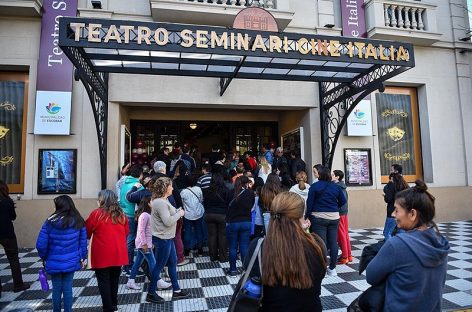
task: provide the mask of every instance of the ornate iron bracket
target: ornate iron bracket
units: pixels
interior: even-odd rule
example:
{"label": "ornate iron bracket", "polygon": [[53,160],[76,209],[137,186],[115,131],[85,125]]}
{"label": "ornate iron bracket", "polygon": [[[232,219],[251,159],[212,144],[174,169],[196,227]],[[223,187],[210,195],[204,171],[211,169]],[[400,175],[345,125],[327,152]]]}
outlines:
{"label": "ornate iron bracket", "polygon": [[63,47],[62,49],[72,62],[76,68],[74,74],[76,81],[80,80],[82,82],[90,100],[95,122],[97,134],[100,160],[101,186],[102,189],[106,189],[107,181],[107,131],[108,109],[108,74],[106,73],[95,72],[92,65],[88,59],[84,57],[84,52],[82,48],[68,47]]}
{"label": "ornate iron bracket", "polygon": [[345,83],[323,82],[319,82],[320,94],[320,115],[322,146],[322,164],[331,168],[339,137],[349,115],[363,98],[375,90],[384,88],[383,82],[390,78],[399,74],[408,69],[398,66],[384,65],[382,66],[376,66],[374,70],[360,76],[349,84]]}

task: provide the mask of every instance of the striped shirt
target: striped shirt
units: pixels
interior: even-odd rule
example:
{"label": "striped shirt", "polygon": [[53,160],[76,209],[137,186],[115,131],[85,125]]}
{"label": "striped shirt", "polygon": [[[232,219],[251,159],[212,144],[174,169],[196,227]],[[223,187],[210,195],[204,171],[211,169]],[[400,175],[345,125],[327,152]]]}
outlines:
{"label": "striped shirt", "polygon": [[211,173],[207,173],[207,174],[202,175],[197,181],[196,185],[202,189],[208,188],[210,185],[212,176]]}

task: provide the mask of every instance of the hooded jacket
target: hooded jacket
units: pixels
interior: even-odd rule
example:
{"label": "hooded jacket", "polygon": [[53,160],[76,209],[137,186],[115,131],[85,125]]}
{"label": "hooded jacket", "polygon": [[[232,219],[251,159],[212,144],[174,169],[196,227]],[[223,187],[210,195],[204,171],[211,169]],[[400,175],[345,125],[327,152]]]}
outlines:
{"label": "hooded jacket", "polygon": [[85,226],[80,229],[76,229],[72,226],[65,228],[61,227],[62,223],[60,220],[51,224],[49,221],[53,216],[51,216],[46,220],[41,229],[37,240],[36,247],[40,258],[45,261],[45,269],[49,274],[53,274],[73,272],[81,269],[81,260],[87,259],[87,238]]}
{"label": "hooded jacket", "polygon": [[447,240],[433,229],[431,228],[423,231],[415,230],[398,234],[387,241],[367,267],[366,278],[368,283],[375,286],[386,280],[385,302],[383,311],[409,311],[426,312],[441,311],[442,295],[446,277],[448,252],[450,247]]}
{"label": "hooded jacket", "polygon": [[[128,176],[125,180],[125,181],[120,191],[120,199],[119,204],[122,209],[127,217],[134,218],[135,214],[135,203],[130,202],[126,197],[128,193],[132,188],[135,184],[140,182],[139,179],[131,176]],[[143,189],[142,185],[137,191]]]}

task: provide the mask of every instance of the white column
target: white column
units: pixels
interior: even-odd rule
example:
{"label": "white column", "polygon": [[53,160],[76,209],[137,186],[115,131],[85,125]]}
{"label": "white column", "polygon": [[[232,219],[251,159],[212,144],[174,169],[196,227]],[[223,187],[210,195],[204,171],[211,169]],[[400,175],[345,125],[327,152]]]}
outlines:
{"label": "white column", "polygon": [[417,8],[411,8],[412,16],[412,29],[416,30],[419,28],[417,28],[418,26],[416,14]]}
{"label": "white column", "polygon": [[390,22],[389,11],[390,5],[384,4],[384,12],[385,22],[385,26],[390,26]]}
{"label": "white column", "polygon": [[404,24],[402,14],[404,6],[403,8],[403,6],[399,6],[397,11],[398,13],[398,27],[403,28]]}
{"label": "white column", "polygon": [[391,8],[391,26],[393,27],[397,27],[397,20],[395,15],[397,8],[397,6],[396,5],[392,5]]}
{"label": "white column", "polygon": [[424,10],[423,8],[419,8],[418,11],[418,29],[420,30],[424,30],[425,28],[425,26],[423,22],[422,15],[422,14]]}
{"label": "white column", "polygon": [[405,28],[408,28],[408,30],[411,26],[409,15],[410,7],[405,7],[404,12],[405,10]]}

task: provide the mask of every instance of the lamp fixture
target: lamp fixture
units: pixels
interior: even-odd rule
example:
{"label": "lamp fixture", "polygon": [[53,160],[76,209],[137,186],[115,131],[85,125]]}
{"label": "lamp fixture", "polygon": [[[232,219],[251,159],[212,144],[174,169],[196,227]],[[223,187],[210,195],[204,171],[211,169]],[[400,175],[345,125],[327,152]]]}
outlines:
{"label": "lamp fixture", "polygon": [[91,2],[93,9],[102,9],[102,4],[100,0],[92,0]]}
{"label": "lamp fixture", "polygon": [[192,130],[195,130],[197,127],[197,123],[190,123],[189,126]]}

